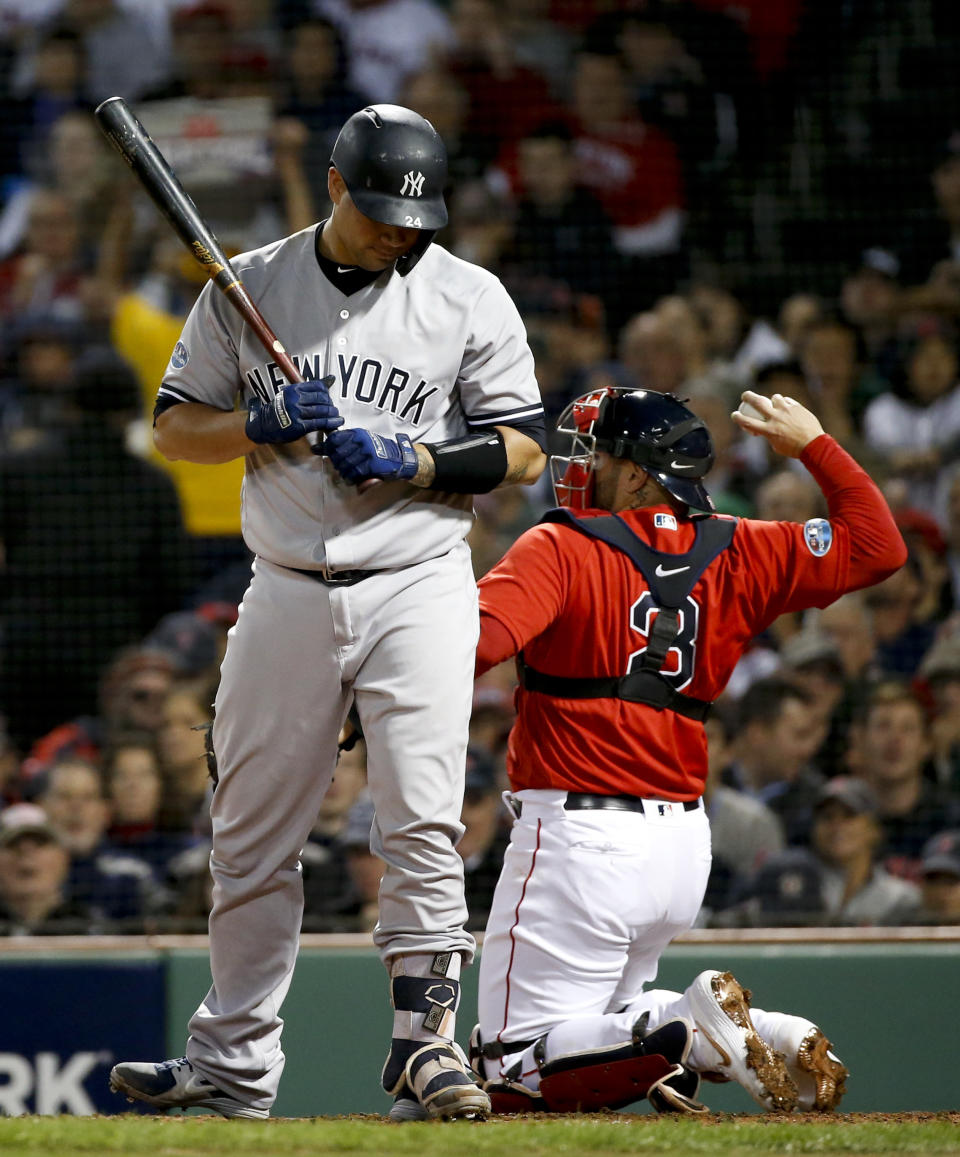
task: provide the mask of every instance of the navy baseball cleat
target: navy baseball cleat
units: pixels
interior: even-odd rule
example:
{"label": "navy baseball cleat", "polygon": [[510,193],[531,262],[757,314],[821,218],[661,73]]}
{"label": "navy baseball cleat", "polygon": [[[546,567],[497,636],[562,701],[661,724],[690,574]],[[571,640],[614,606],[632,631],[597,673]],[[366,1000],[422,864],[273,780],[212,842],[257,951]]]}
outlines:
{"label": "navy baseball cleat", "polygon": [[456,1042],[443,1040],[426,1043],[403,1039],[394,1039],[382,1073],[382,1085],[395,1099],[388,1118],[396,1122],[424,1120],[430,1117],[482,1120],[490,1113],[490,1097],[476,1084],[476,1075],[468,1070],[464,1054]]}
{"label": "navy baseball cleat", "polygon": [[389,1119],[396,1122],[419,1121],[428,1119],[430,1115],[429,1111],[418,1101],[415,1095],[404,1084],[404,1090],[397,1094],[388,1115]]}
{"label": "navy baseball cleat", "polygon": [[141,1101],[160,1109],[197,1107],[209,1109],[227,1118],[266,1119],[269,1115],[268,1110],[249,1107],[200,1076],[186,1056],[159,1063],[145,1062],[126,1062],[116,1065],[111,1071],[109,1080],[111,1091],[126,1095],[129,1101]]}
{"label": "navy baseball cleat", "polygon": [[490,1113],[490,1097],[475,1083],[474,1077],[467,1069],[462,1053],[455,1043],[436,1042],[424,1045],[408,1059],[405,1068],[407,1086],[430,1116],[482,1120]]}

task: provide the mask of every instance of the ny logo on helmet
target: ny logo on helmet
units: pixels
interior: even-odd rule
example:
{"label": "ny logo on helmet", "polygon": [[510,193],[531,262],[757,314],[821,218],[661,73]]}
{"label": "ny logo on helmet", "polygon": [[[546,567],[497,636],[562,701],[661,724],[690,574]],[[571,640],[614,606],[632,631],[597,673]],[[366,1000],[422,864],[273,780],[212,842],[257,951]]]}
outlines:
{"label": "ny logo on helmet", "polygon": [[416,174],[411,170],[404,175],[404,179],[400,194],[402,196],[414,196],[419,197],[423,195],[423,186],[425,178],[419,170]]}

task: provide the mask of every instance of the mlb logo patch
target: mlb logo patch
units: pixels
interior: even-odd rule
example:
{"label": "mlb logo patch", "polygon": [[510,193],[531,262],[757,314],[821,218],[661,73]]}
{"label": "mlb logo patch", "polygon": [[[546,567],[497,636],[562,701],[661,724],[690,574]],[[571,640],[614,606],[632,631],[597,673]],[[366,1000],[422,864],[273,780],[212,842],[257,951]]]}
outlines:
{"label": "mlb logo patch", "polygon": [[833,532],[828,520],[821,518],[815,518],[807,521],[804,525],[804,539],[807,547],[814,556],[821,557],[827,554],[832,544]]}
{"label": "mlb logo patch", "polygon": [[658,529],[669,529],[674,531],[678,529],[677,521],[674,515],[665,513],[656,513],[654,517],[654,526]]}

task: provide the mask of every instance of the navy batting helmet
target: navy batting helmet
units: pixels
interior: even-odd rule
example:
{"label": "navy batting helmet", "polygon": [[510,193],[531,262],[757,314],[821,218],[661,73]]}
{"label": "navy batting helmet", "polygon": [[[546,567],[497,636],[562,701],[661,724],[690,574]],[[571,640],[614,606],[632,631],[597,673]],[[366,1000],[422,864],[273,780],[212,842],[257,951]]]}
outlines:
{"label": "navy batting helmet", "polygon": [[571,508],[586,508],[592,501],[596,451],[635,462],[649,472],[671,495],[695,510],[712,511],[715,507],[701,480],[715,463],[712,440],[706,425],[673,394],[611,387],[585,394],[570,404],[558,419],[557,434],[571,438],[569,455],[550,457],[557,503]]}
{"label": "navy batting helmet", "polygon": [[356,207],[367,217],[385,224],[420,229],[420,235],[413,248],[397,262],[398,271],[407,274],[432,241],[436,231],[447,223],[447,212],[443,196],[447,175],[447,154],[443,141],[429,121],[411,110],[398,105],[378,104],[366,107],[349,118],[342,128],[332,150],[331,163],[341,175]]}

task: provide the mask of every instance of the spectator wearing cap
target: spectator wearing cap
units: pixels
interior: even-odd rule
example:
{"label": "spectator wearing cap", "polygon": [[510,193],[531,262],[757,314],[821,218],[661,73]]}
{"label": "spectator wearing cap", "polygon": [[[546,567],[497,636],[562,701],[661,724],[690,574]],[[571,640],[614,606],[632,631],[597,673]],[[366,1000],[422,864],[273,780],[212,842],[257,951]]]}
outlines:
{"label": "spectator wearing cap", "polygon": [[843,316],[857,328],[862,336],[867,355],[871,362],[882,362],[895,335],[900,306],[900,260],[894,252],[881,246],[873,246],[862,251],[857,262],[842,281],[840,292],[840,302]]}
{"label": "spectator wearing cap", "polygon": [[884,842],[881,850],[884,866],[894,874],[916,880],[923,845],[932,835],[946,827],[960,826],[960,804],[934,782],[926,770],[931,751],[929,722],[923,705],[906,683],[894,681],[877,684],[861,708],[851,731],[856,733],[857,775],[871,786],[877,799],[879,816],[884,832]]}
{"label": "spectator wearing cap", "polygon": [[164,910],[170,899],[145,860],[114,847],[107,838],[111,812],[99,768],[88,761],[73,757],[57,763],[45,777],[45,785],[38,799],[53,829],[70,854],[69,883],[71,895],[88,905],[116,931],[143,932],[149,918]]}
{"label": "spectator wearing cap", "polygon": [[467,748],[465,788],[461,819],[465,830],[456,848],[464,862],[465,891],[468,914],[467,927],[471,930],[481,930],[485,928],[509,836],[509,826],[505,823],[508,813],[502,805],[501,785],[498,781],[496,765],[490,753],[471,743]]}
{"label": "spectator wearing cap", "polygon": [[920,868],[920,882],[922,905],[919,918],[923,923],[953,925],[960,925],[960,830],[939,832],[929,840],[923,849]]}
{"label": "spectator wearing cap", "polygon": [[181,606],[186,592],[186,542],[176,490],[166,474],[128,452],[123,442],[126,425],[139,411],[139,392],[132,370],[108,349],[93,349],[78,360],[73,387],[74,416],[61,445],[8,457],[0,467],[0,542],[3,548],[3,586],[0,609],[5,624],[4,661],[0,684],[0,702],[16,742],[23,749],[60,722],[95,711],[97,679],[117,651],[142,639],[162,615]]}
{"label": "spectator wearing cap", "polygon": [[891,875],[875,861],[883,836],[877,815],[877,799],[868,784],[852,777],[841,776],[827,782],[815,798],[809,847],[792,849],[767,861],[748,888],[748,896],[728,916],[729,922],[764,923],[769,919],[778,924],[819,924],[853,926],[892,925],[911,922],[919,906],[919,891],[915,885]]}
{"label": "spectator wearing cap", "polygon": [[868,783],[855,777],[839,776],[825,783],[814,807],[811,847],[821,866],[822,894],[828,924],[888,924],[909,923],[920,900],[914,884],[893,876],[875,861],[884,837],[879,818],[877,797]]}
{"label": "spectator wearing cap", "polygon": [[788,844],[803,843],[807,833],[812,805],[826,777],[811,763],[819,738],[813,703],[805,691],[782,678],[773,676],[756,680],[737,701],[731,752],[733,758],[722,773],[722,782],[769,807],[781,819]]}
{"label": "spectator wearing cap", "polygon": [[954,608],[949,581],[949,570],[946,558],[947,543],[938,520],[929,513],[896,503],[896,484],[887,490],[888,502],[894,512],[896,522],[919,573],[922,587],[916,611],[917,621],[941,620],[947,617]]}
{"label": "spectator wearing cap", "polygon": [[68,884],[70,853],[51,825],[43,809],[29,803],[19,803],[0,810],[0,935],[12,936],[95,933],[98,928],[93,912],[84,904],[70,895]]}
{"label": "spectator wearing cap", "polygon": [[739,891],[734,893],[734,900],[729,907],[713,914],[709,923],[715,927],[783,927],[816,926],[824,923],[821,871],[815,859],[807,849],[788,848],[769,859]]}
{"label": "spectator wearing cap", "polygon": [[779,653],[781,665],[779,673],[787,680],[800,687],[808,694],[821,738],[816,750],[817,764],[825,771],[841,770],[832,766],[832,761],[841,749],[852,706],[839,649],[834,641],[824,632],[809,625],[783,643]]}
{"label": "spectator wearing cap", "polygon": [[[221,633],[212,617],[220,614],[221,610],[208,606],[194,610],[175,611],[163,617],[143,640],[143,646],[148,649],[168,653],[174,665],[178,678],[215,685],[218,680],[218,670],[223,654]],[[235,607],[232,617],[235,622]]]}

